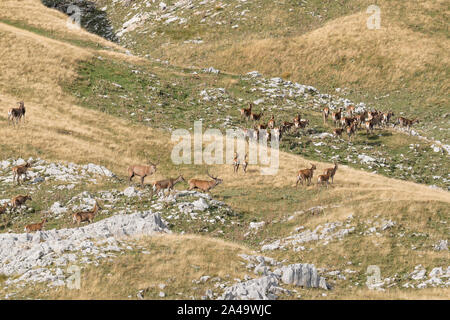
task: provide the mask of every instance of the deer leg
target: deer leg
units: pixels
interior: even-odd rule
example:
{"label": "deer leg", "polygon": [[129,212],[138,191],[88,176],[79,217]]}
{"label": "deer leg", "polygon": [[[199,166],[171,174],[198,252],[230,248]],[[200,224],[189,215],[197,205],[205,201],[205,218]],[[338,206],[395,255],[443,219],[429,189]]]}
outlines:
{"label": "deer leg", "polygon": [[144,181],[145,175],[141,177],[141,186],[143,189],[144,185]]}
{"label": "deer leg", "polygon": [[134,176],[135,175],[134,172],[129,176],[129,185],[131,185],[132,181],[132,179]]}

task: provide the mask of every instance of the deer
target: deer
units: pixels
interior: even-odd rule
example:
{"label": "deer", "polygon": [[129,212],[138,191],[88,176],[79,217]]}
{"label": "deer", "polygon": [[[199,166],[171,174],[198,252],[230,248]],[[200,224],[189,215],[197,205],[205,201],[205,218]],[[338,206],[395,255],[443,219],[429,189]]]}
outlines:
{"label": "deer", "polygon": [[32,165],[28,162],[27,162],[24,164],[15,166],[12,168],[13,176],[13,183],[17,176],[17,184],[20,184],[20,176],[24,175],[24,178],[22,178],[22,183],[27,177],[27,171],[31,166]]}
{"label": "deer", "polygon": [[21,100],[19,103],[18,101],[19,107],[17,108],[13,108],[9,109],[8,114],[8,121],[14,125],[17,123],[18,125],[19,123],[19,122],[23,117],[23,121],[25,121],[25,115],[26,111],[23,100],[22,102]]}
{"label": "deer", "polygon": [[188,181],[189,185],[188,191],[190,191],[194,189],[199,189],[203,191],[204,192],[209,192],[210,190],[218,185],[224,181],[216,176],[216,177],[211,176],[207,170],[207,175],[214,180],[206,181],[208,180],[191,179]]}
{"label": "deer", "polygon": [[99,210],[103,209],[99,206],[97,201],[95,201],[95,205],[94,205],[93,209],[86,211],[82,211],[76,212],[72,214],[72,220],[75,225],[76,222],[79,227],[81,223],[82,222],[88,221],[89,224],[92,223],[95,217]]}
{"label": "deer", "polygon": [[318,178],[317,184],[319,185],[323,185],[325,182],[327,189],[329,184],[330,175],[326,174],[322,174],[324,175],[319,175]]}
{"label": "deer", "polygon": [[399,117],[396,124],[398,124],[403,127],[407,127],[408,130],[410,130],[410,128],[414,123],[418,123],[420,122],[417,118],[413,120],[410,120],[403,117]]}
{"label": "deer", "polygon": [[349,141],[351,141],[351,137],[354,136],[354,135],[356,131],[356,125],[357,124],[353,123],[351,125],[346,128],[347,133],[348,135]]}
{"label": "deer", "polygon": [[374,125],[374,122],[372,118],[371,120],[365,121],[365,125],[367,134],[372,133]]}
{"label": "deer", "polygon": [[153,174],[157,171],[157,166],[159,163],[155,164],[149,161],[149,165],[132,165],[128,167],[128,171],[129,183],[130,185],[134,176],[139,176],[141,179],[141,187],[145,186],[144,185],[144,178]]}
{"label": "deer", "polygon": [[336,137],[340,137],[342,134],[344,130],[345,129],[340,128],[336,128],[334,129],[333,130],[333,135]]}
{"label": "deer", "polygon": [[322,174],[326,175],[330,176],[328,177],[331,178],[333,184],[334,180],[334,176],[338,168],[338,165],[336,161],[334,161],[334,166],[333,168],[329,168],[325,169],[324,173]]}
{"label": "deer", "polygon": [[28,233],[37,231],[41,231],[42,230],[44,225],[47,221],[47,219],[45,216],[42,221],[39,223],[37,223],[29,224],[25,226],[24,231]]}
{"label": "deer", "polygon": [[340,121],[341,122],[341,126],[344,128],[350,126],[355,121],[354,118],[348,117],[342,117]]}
{"label": "deer", "polygon": [[[171,178],[154,182],[153,187],[154,190],[155,188],[157,194],[162,190],[168,189],[169,191],[173,190],[175,185],[182,181],[185,181],[184,177],[181,175],[180,175],[176,178]],[[153,195],[152,193],[151,197],[151,199]]]}
{"label": "deer", "polygon": [[238,157],[238,155],[235,151],[233,161],[233,169],[234,173],[237,173],[239,168],[240,163]]}
{"label": "deer", "polygon": [[17,195],[11,199],[11,204],[13,209],[15,209],[19,208],[28,200],[32,200],[31,196],[27,195]]}
{"label": "deer", "polygon": [[299,181],[303,186],[303,181],[307,180],[307,184],[308,186],[311,182],[311,178],[312,180],[314,170],[316,170],[316,166],[313,164],[311,164],[311,168],[309,169],[307,169],[299,170],[296,183],[296,187],[298,186]]}
{"label": "deer", "polygon": [[274,116],[272,113],[271,118],[268,122],[267,127],[271,129],[273,129],[275,125]]}
{"label": "deer", "polygon": [[293,119],[294,126],[298,128],[299,126],[299,124],[301,120],[301,115],[300,113],[295,117]]}
{"label": "deer", "polygon": [[245,173],[246,173],[249,161],[248,163],[248,155],[246,152],[244,159],[242,167],[244,172]]}
{"label": "deer", "polygon": [[330,111],[329,107],[325,107],[322,111],[323,119],[324,126],[325,125],[328,119],[330,112]]}
{"label": "deer", "polygon": [[348,105],[346,109],[347,113],[350,116],[348,117],[352,117],[353,115],[354,110],[355,112],[355,106],[353,105]]}
{"label": "deer", "polygon": [[392,116],[394,116],[394,113],[392,111],[388,111],[390,112],[384,113],[382,115],[382,120],[381,120],[383,125],[386,126],[388,125]]}
{"label": "deer", "polygon": [[249,107],[247,108],[242,108],[240,109],[241,117],[245,117],[247,122],[250,117],[252,113],[252,109],[253,105],[252,103],[249,103]]}
{"label": "deer", "polygon": [[296,125],[297,128],[303,128],[301,129],[307,128],[305,127],[309,125],[309,120],[305,119],[301,119]]}
{"label": "deer", "polygon": [[256,121],[260,120],[263,114],[263,112],[262,112],[258,114],[252,113],[250,114],[250,118],[251,120]]}
{"label": "deer", "polygon": [[358,127],[360,127],[363,122],[364,122],[366,117],[366,113],[362,113],[364,114],[360,114],[356,115],[354,119],[355,119],[356,125]]}
{"label": "deer", "polygon": [[338,126],[338,124],[341,118],[342,108],[340,108],[339,111],[335,112],[332,113],[332,118],[335,124],[335,126]]}
{"label": "deer", "polygon": [[290,122],[284,121],[282,127],[282,131],[285,132],[291,129],[294,125],[294,123]]}

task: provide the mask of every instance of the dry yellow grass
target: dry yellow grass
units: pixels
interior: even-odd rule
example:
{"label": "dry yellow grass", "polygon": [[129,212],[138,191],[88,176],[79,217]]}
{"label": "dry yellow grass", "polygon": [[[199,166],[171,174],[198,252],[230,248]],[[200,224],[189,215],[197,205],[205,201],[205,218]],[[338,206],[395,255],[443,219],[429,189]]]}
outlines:
{"label": "dry yellow grass", "polygon": [[[366,24],[368,16],[365,11],[334,20],[317,29],[302,35],[280,38],[259,38],[255,34],[251,40],[239,41],[232,39],[219,40],[189,47],[183,44],[168,45],[160,50],[161,54],[167,56],[173,64],[191,65],[193,60],[199,66],[212,65],[220,69],[235,73],[242,73],[257,70],[268,76],[289,75],[289,79],[303,83],[326,85],[330,84],[376,90],[422,87],[427,88],[440,79],[442,87],[435,88],[441,95],[448,91],[449,86],[446,73],[450,64],[450,42],[447,37],[437,34],[426,34],[410,29],[396,19],[394,13],[400,9],[390,2],[384,6],[381,2],[382,14],[381,30],[369,30]],[[421,3],[414,0],[402,13],[407,14],[409,19],[419,25],[432,26],[434,22],[427,16],[420,13]],[[433,5],[431,1],[426,1],[429,6]]]}
{"label": "dry yellow grass", "polygon": [[71,38],[77,40],[90,41],[124,52],[125,49],[113,43],[108,41],[101,37],[88,32],[83,29],[72,29],[67,27],[68,17],[63,13],[57,10],[45,7],[40,0],[2,0],[0,3],[0,20],[4,19],[9,21],[20,22],[29,26],[56,33],[58,35],[65,38]]}
{"label": "dry yellow grass", "polygon": [[[243,278],[247,270],[245,269],[237,255],[243,253],[250,254],[254,253],[245,247],[229,242],[193,235],[161,235],[136,240],[134,245],[142,247],[141,251],[148,251],[150,254],[131,252],[115,258],[113,263],[104,262],[98,267],[88,267],[81,270],[80,290],[71,290],[65,287],[61,288],[51,289],[45,293],[39,294],[43,287],[38,285],[35,287],[27,288],[20,292],[22,297],[49,296],[53,299],[125,299],[129,296],[135,300],[138,290],[144,290],[144,296],[148,299],[160,299],[159,292],[164,291],[167,298],[174,299],[186,297],[192,295],[199,299],[205,292],[204,284],[194,285],[192,281],[206,275],[232,281],[236,278]],[[163,290],[158,287],[162,283],[167,285]],[[184,293],[181,297],[176,294],[180,292]],[[191,289],[195,286],[199,289]]]}

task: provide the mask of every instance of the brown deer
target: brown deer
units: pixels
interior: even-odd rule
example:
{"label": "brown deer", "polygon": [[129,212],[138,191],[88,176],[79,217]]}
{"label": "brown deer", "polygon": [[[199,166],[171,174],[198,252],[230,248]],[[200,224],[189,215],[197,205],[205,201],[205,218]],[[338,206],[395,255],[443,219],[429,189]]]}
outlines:
{"label": "brown deer", "polygon": [[13,209],[16,209],[20,207],[28,200],[32,200],[31,196],[27,195],[20,195],[13,197],[11,200],[11,204]]}
{"label": "brown deer", "polygon": [[249,107],[247,108],[242,108],[240,109],[241,117],[245,117],[247,121],[250,118],[252,111],[253,104],[251,103],[249,103]]}
{"label": "brown deer", "polygon": [[210,190],[218,185],[223,182],[223,180],[216,177],[211,176],[207,170],[207,175],[214,180],[207,181],[207,180],[192,179],[188,180],[189,186],[188,190],[190,191],[194,189],[199,189],[203,191],[204,192],[209,192]]}
{"label": "brown deer", "polygon": [[274,116],[272,113],[271,118],[268,122],[267,127],[271,129],[273,129],[275,125]]}
{"label": "brown deer", "polygon": [[348,117],[352,117],[353,115],[354,110],[355,112],[355,106],[353,105],[348,105],[350,106],[347,106],[346,110],[348,115],[350,116]]}
{"label": "brown deer", "polygon": [[300,113],[295,117],[293,119],[294,126],[298,128],[299,126],[299,124],[301,120],[301,115]]}
{"label": "brown deer", "polygon": [[240,163],[238,157],[238,155],[235,151],[233,161],[233,169],[234,173],[237,173],[239,168]]}
{"label": "brown deer", "polygon": [[303,129],[307,127],[309,124],[309,120],[305,119],[301,119],[298,123],[297,125],[296,123],[296,127]]}
{"label": "brown deer", "polygon": [[344,129],[340,128],[337,128],[333,129],[333,135],[336,137],[340,137],[344,131]]}
{"label": "brown deer", "polygon": [[139,176],[141,179],[141,185],[143,188],[144,184],[144,178],[153,174],[157,171],[157,166],[159,163],[155,164],[149,161],[149,165],[133,165],[128,167],[128,173],[129,181],[130,185],[134,176]]}
{"label": "brown deer", "polygon": [[359,114],[354,117],[357,128],[361,126],[361,124],[365,121],[366,115],[364,112],[363,114]]}
{"label": "brown deer", "polygon": [[325,107],[322,111],[323,119],[324,124],[326,124],[327,121],[330,113],[330,111],[329,107]]}
{"label": "brown deer", "polygon": [[385,126],[387,126],[389,123],[392,116],[394,116],[394,113],[392,111],[388,111],[390,112],[384,113],[382,115],[382,124]]}
{"label": "brown deer", "polygon": [[303,181],[307,181],[307,185],[309,185],[311,182],[311,178],[312,180],[314,170],[316,170],[316,166],[313,164],[311,164],[311,168],[309,169],[307,169],[299,170],[296,183],[296,187],[298,186],[299,181],[303,186]]}
{"label": "brown deer", "polygon": [[327,174],[322,174],[324,175],[319,175],[318,178],[317,184],[319,185],[323,185],[325,183],[327,188],[328,188],[330,176]]}
{"label": "brown deer", "polygon": [[37,231],[41,231],[42,230],[44,225],[47,221],[47,218],[43,217],[45,218],[39,223],[35,223],[26,225],[24,229],[24,231],[28,233]]}
{"label": "brown deer", "polygon": [[351,123],[353,124],[349,125],[346,129],[349,141],[351,141],[352,135],[353,137],[356,131],[356,125],[355,123]]}
{"label": "brown deer", "polygon": [[248,165],[248,154],[246,154],[244,158],[243,164],[242,166],[244,173],[246,173]]}
{"label": "brown deer", "polygon": [[340,122],[342,112],[342,108],[340,108],[339,111],[335,112],[332,112],[332,118],[335,124],[335,126],[338,126],[339,120]]}
{"label": "brown deer", "polygon": [[338,168],[338,165],[336,161],[334,161],[334,166],[333,168],[329,168],[325,169],[324,174],[324,175],[328,175],[329,177],[330,178],[331,178],[333,184],[334,180],[334,176]]}
{"label": "brown deer", "polygon": [[[181,175],[180,175],[176,178],[171,178],[163,180],[157,181],[153,184],[153,188],[155,189],[157,195],[161,190],[169,189],[169,192],[174,189],[174,186],[178,183],[182,181],[185,181],[184,177]],[[151,197],[151,199],[153,195],[152,193]]]}
{"label": "brown deer", "polygon": [[374,124],[373,117],[371,120],[365,121],[365,125],[367,134],[371,134],[373,130]]}
{"label": "brown deer", "polygon": [[20,176],[24,175],[23,179],[22,177],[22,183],[27,177],[27,171],[31,166],[31,164],[27,162],[24,164],[15,166],[12,168],[13,176],[13,183],[17,176],[17,184],[20,184]]}
{"label": "brown deer", "polygon": [[354,122],[354,118],[348,117],[342,117],[340,121],[341,122],[341,126],[344,128],[350,126]]}
{"label": "brown deer", "polygon": [[262,112],[258,114],[252,113],[250,115],[250,119],[254,121],[259,121],[261,118],[263,114],[263,112]]}
{"label": "brown deer", "polygon": [[92,223],[95,217],[99,210],[103,210],[102,209],[98,204],[96,200],[94,207],[93,208],[93,209],[86,211],[82,211],[76,212],[72,214],[72,220],[75,225],[76,222],[79,227],[81,223],[82,222],[88,221],[88,223]]}
{"label": "brown deer", "polygon": [[22,117],[24,122],[25,122],[25,114],[26,110],[24,106],[24,102],[23,101],[19,101],[21,102],[18,102],[19,106],[18,108],[11,108],[8,113],[8,121],[14,125],[17,123],[18,125]]}
{"label": "brown deer", "polygon": [[398,124],[403,127],[407,127],[408,130],[410,130],[410,128],[414,123],[418,123],[420,122],[417,118],[413,120],[409,120],[409,119],[403,117],[399,117],[396,124]]}

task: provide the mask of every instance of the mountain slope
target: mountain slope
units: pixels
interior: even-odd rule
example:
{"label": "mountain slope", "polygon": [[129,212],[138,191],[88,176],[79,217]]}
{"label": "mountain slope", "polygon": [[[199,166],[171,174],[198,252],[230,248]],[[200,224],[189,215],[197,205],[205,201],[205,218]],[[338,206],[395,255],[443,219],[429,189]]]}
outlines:
{"label": "mountain slope", "polygon": [[[435,251],[434,246],[438,241],[448,239],[448,227],[450,200],[448,192],[413,183],[385,177],[340,165],[334,185],[327,189],[314,186],[294,188],[295,176],[298,169],[308,166],[311,161],[292,153],[280,152],[280,169],[276,176],[260,176],[258,166],[251,166],[247,175],[235,175],[229,166],[212,165],[210,170],[224,179],[224,183],[211,192],[214,198],[223,201],[240,214],[238,224],[226,232],[209,234],[195,220],[177,227],[196,236],[183,236],[177,233],[173,236],[141,241],[154,251],[154,256],[146,257],[138,253],[130,253],[136,260],[127,265],[120,259],[118,265],[102,264],[99,268],[89,267],[85,280],[98,280],[107,272],[113,272],[114,276],[109,283],[98,282],[92,289],[76,292],[52,289],[40,294],[40,285],[24,287],[18,297],[73,298],[96,298],[111,297],[107,291],[118,289],[117,279],[131,270],[139,270],[135,277],[129,277],[120,286],[125,289],[112,298],[126,298],[134,292],[151,287],[150,298],[159,298],[155,287],[171,269],[164,259],[178,261],[183,268],[189,268],[189,262],[176,260],[188,253],[192,254],[198,269],[184,277],[174,274],[180,288],[190,288],[202,273],[210,272],[221,276],[244,277],[248,272],[236,253],[258,251],[264,246],[280,240],[282,247],[262,253],[288,263],[309,262],[327,271],[354,269],[344,278],[328,275],[334,286],[327,298],[376,298],[447,297],[448,289],[442,287],[419,290],[401,287],[411,281],[410,275],[419,263],[429,272],[434,268],[448,266],[448,251]],[[21,26],[0,22],[0,84],[1,136],[0,159],[38,157],[53,160],[66,160],[81,164],[91,162],[107,166],[123,180],[95,185],[85,184],[84,189],[97,191],[112,187],[121,190],[128,187],[124,170],[129,164],[160,159],[159,171],[146,182],[182,173],[187,177],[205,177],[205,167],[190,165],[175,166],[170,159],[171,145],[170,132],[159,128],[152,128],[128,116],[102,112],[100,102],[96,109],[83,107],[82,102],[65,87],[67,83],[77,83],[81,66],[96,59],[128,65],[130,75],[135,68],[149,69],[166,74],[171,82],[188,82],[192,71],[153,62],[121,53],[122,49],[101,39],[99,47],[78,45],[67,38],[46,36],[44,31],[57,25],[61,26],[66,18],[36,1],[28,1],[30,9],[51,20],[34,32],[27,23]],[[375,294],[365,287],[367,266],[375,264],[381,267],[383,279],[392,278],[399,288],[386,288],[386,296]],[[45,189],[33,199],[33,204],[41,209],[26,218],[37,221],[54,201],[67,202],[66,190],[58,193]],[[351,233],[343,232],[343,238],[318,239],[305,242],[303,251],[288,238],[303,231],[326,230],[323,234],[355,227]],[[23,99],[27,107],[27,123],[19,128],[8,126],[6,117],[8,109]],[[5,199],[27,190],[28,186],[5,185],[1,191]],[[320,290],[287,287],[300,291],[302,298],[324,298]],[[158,276],[146,283],[146,265],[157,267]],[[200,75],[207,81],[232,81],[227,74],[216,76]],[[218,264],[225,250],[232,263],[222,269]],[[81,39],[100,39],[80,30],[71,32]],[[68,227],[69,222],[51,219],[52,228]],[[23,230],[24,221],[19,220],[9,227],[17,232]],[[250,221],[266,223],[259,231],[250,229]],[[331,164],[314,160],[320,173]],[[154,205],[150,199],[145,198],[132,205]],[[198,298],[203,293],[186,291]],[[167,298],[178,298],[175,290]],[[178,92],[164,86],[171,95]],[[389,219],[395,223],[383,229]],[[185,189],[186,185],[179,185],[178,189]],[[129,83],[136,81],[130,76]]]}

